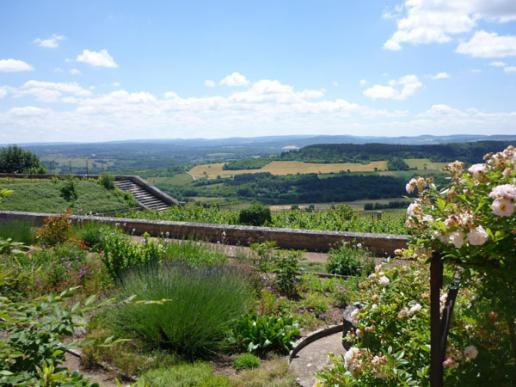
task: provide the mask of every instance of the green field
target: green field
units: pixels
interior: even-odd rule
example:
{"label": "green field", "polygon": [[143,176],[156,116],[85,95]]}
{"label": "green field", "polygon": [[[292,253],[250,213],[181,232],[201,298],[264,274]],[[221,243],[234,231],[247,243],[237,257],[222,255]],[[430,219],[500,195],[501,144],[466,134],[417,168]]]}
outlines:
{"label": "green field", "polygon": [[10,179],[4,178],[0,180],[0,187],[14,191],[11,195],[3,200],[0,204],[0,210],[25,211],[47,212],[56,213],[62,212],[68,208],[72,208],[74,213],[102,212],[122,210],[135,205],[127,201],[122,192],[118,190],[108,191],[94,180],[75,180],[78,197],[76,201],[66,201],[61,195],[60,190],[65,180],[26,179]]}

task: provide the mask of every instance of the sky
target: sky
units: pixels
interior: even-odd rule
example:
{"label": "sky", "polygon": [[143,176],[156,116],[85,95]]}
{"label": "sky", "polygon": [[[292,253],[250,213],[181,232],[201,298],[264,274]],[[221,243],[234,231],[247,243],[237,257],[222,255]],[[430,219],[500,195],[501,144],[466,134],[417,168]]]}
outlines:
{"label": "sky", "polygon": [[404,0],[393,1],[359,0],[164,1],[152,0],[0,0],[0,143],[56,142],[61,141],[87,142],[133,139],[211,138],[299,134],[323,134],[389,136],[472,134],[516,134],[516,0]]}

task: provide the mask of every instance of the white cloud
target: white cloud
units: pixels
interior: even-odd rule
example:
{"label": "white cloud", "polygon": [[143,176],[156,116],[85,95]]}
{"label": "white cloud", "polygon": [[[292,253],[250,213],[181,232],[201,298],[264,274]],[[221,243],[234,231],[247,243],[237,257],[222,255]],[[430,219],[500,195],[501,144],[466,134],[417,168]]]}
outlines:
{"label": "white cloud", "polygon": [[499,35],[494,32],[488,32],[481,30],[483,31],[477,31],[469,41],[460,43],[457,48],[456,52],[469,55],[474,57],[485,58],[501,58],[511,56],[516,56],[516,36],[508,35]]}
{"label": "white cloud", "polygon": [[490,62],[489,65],[494,67],[501,68],[505,71],[504,72],[509,74],[516,73],[516,66],[507,64],[506,62],[500,61],[492,61],[494,62]]}
{"label": "white cloud", "polygon": [[212,80],[205,80],[204,82],[204,86],[210,88],[212,88],[216,86],[216,83]]}
{"label": "white cloud", "polygon": [[446,79],[450,78],[450,75],[446,72],[439,72],[435,74],[430,77],[434,80],[439,80]]}
{"label": "white cloud", "polygon": [[76,69],[77,68],[73,68],[69,70],[69,73],[72,75],[79,75],[81,74],[80,70]]}
{"label": "white cloud", "polygon": [[[402,10],[398,9],[394,16],[397,20],[397,29],[391,37],[384,43],[384,48],[390,50],[401,50],[403,44],[447,43],[455,36],[473,30],[480,20],[488,20],[502,23],[516,19],[516,2],[512,0],[405,0]],[[390,12],[388,15],[393,16]]]}
{"label": "white cloud", "polygon": [[234,73],[228,75],[222,79],[219,83],[223,86],[235,87],[246,86],[250,83],[249,82],[246,77],[238,72],[232,72]]}
{"label": "white cloud", "polygon": [[78,55],[76,59],[79,62],[85,63],[95,67],[117,68],[118,66],[113,58],[106,49],[102,49],[97,52],[86,49],[84,49],[81,54]]}
{"label": "white cloud", "polygon": [[27,63],[21,60],[19,60],[10,58],[8,59],[0,59],[0,72],[18,72],[29,71],[33,70],[33,67]]}
{"label": "white cloud", "polygon": [[34,40],[34,44],[38,45],[39,47],[48,48],[55,48],[59,47],[60,42],[64,39],[64,36],[55,34],[52,35],[52,36],[46,39],[44,39],[38,38]]}
{"label": "white cloud", "polygon": [[501,61],[492,61],[494,62],[490,62],[490,66],[497,67],[505,67],[507,64],[505,62]]}
{"label": "white cloud", "polygon": [[368,81],[364,79],[361,79],[359,82],[361,86],[367,85]]}
{"label": "white cloud", "polygon": [[8,113],[9,114],[16,117],[31,117],[44,115],[48,113],[48,110],[46,109],[41,108],[32,106],[24,106],[22,107],[15,107],[9,110]]}
{"label": "white cloud", "polygon": [[72,83],[64,83],[41,81],[31,80],[26,82],[20,88],[12,88],[12,94],[19,97],[26,96],[30,96],[41,102],[55,102],[65,95],[79,97],[91,96],[91,92],[83,88],[78,84],[74,82]]}
{"label": "white cloud", "polygon": [[3,89],[5,88],[0,88],[0,99],[4,98],[7,94],[7,90]]}
{"label": "white cloud", "polygon": [[423,86],[416,75],[410,74],[411,75],[406,75],[396,80],[390,80],[387,85],[382,85],[376,84],[364,90],[363,95],[373,99],[385,99],[404,100],[413,95]]}
{"label": "white cloud", "polygon": [[[26,141],[63,141],[72,138],[77,141],[90,141],[147,138],[207,137],[258,136],[284,134],[340,134],[345,133],[357,135],[401,135],[467,133],[478,133],[487,134],[515,132],[516,112],[484,112],[474,109],[460,109],[442,104],[436,104],[421,112],[379,109],[338,98],[327,98],[323,89],[298,90],[294,87],[276,80],[259,80],[242,89],[225,96],[200,96],[184,97],[173,91],[169,91],[163,95],[157,95],[144,91],[113,90],[105,93],[95,93],[77,84],[62,84],[50,82],[33,81],[8,90],[9,103],[16,103],[21,91],[40,89],[61,94],[49,94],[51,98],[57,98],[56,103],[44,109],[26,101],[25,98],[41,98],[39,93],[26,94],[21,106],[5,110],[0,107],[0,141],[7,143]],[[407,75],[384,86],[394,88],[396,97],[400,99],[407,84],[416,84]]]}

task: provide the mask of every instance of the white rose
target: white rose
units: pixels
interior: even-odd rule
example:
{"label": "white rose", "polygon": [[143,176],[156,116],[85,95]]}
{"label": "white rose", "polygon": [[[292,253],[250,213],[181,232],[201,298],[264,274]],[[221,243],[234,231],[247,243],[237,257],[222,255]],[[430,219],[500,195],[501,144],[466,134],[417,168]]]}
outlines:
{"label": "white rose", "polygon": [[498,198],[511,199],[515,199],[516,197],[516,185],[512,184],[503,184],[505,185],[500,185],[493,188],[489,195],[489,197],[494,199]]}
{"label": "white rose", "polygon": [[421,210],[420,206],[418,202],[414,202],[410,204],[407,209],[407,215],[410,217],[415,216],[416,214],[421,212]]}
{"label": "white rose", "polygon": [[476,347],[474,345],[470,345],[464,349],[464,355],[466,359],[471,360],[475,359],[478,355],[478,351]]}
{"label": "white rose", "polygon": [[351,372],[353,371],[356,365],[356,361],[358,356],[359,356],[360,351],[357,347],[352,347],[345,353],[344,358],[344,363],[346,370],[350,371]]}
{"label": "white rose", "polygon": [[494,200],[491,206],[492,212],[496,215],[502,217],[507,217],[511,216],[514,210],[514,206],[511,200],[504,198],[499,198],[495,200]]}
{"label": "white rose", "polygon": [[385,276],[381,276],[378,281],[378,283],[382,286],[387,286],[390,282],[389,278]]}
{"label": "white rose", "polygon": [[409,310],[409,312],[411,315],[416,313],[422,309],[422,306],[418,303],[416,303],[416,304],[412,306]]}
{"label": "white rose", "polygon": [[417,185],[417,180],[413,178],[406,184],[406,192],[409,194],[413,193]]}
{"label": "white rose", "polygon": [[471,166],[468,170],[473,176],[477,177],[485,173],[486,171],[486,165],[482,163],[478,163],[480,164],[475,164]]}
{"label": "white rose", "polygon": [[455,231],[449,235],[449,242],[455,246],[457,248],[459,248],[463,246],[464,242],[464,233],[460,231]]}
{"label": "white rose", "polygon": [[468,233],[467,238],[469,243],[476,246],[483,245],[489,238],[487,233],[484,228],[480,225],[475,228]]}

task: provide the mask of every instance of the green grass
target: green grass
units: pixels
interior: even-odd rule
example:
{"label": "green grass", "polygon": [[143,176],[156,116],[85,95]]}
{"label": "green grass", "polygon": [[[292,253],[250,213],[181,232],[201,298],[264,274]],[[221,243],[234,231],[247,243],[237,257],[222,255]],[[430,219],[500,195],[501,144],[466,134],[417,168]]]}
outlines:
{"label": "green grass", "polygon": [[186,363],[168,368],[153,369],[143,374],[136,385],[136,387],[145,387],[149,386],[158,387],[167,387],[171,386],[184,387],[221,387],[230,386],[229,379],[222,375],[215,375],[212,364],[206,363],[198,362],[190,364]]}
{"label": "green grass", "polygon": [[0,224],[0,239],[12,239],[13,241],[20,242],[26,245],[31,245],[35,240],[35,231],[31,223],[27,221],[21,220],[12,220]]}
{"label": "green grass", "polygon": [[127,208],[132,205],[124,198],[123,192],[116,190],[107,190],[95,180],[76,180],[75,182],[78,198],[76,201],[66,201],[61,195],[60,189],[64,183],[64,180],[52,179],[9,179],[5,178],[0,180],[0,187],[13,190],[12,194],[0,203],[0,210],[45,212],[58,213],[62,212],[68,208],[72,208],[74,213],[103,212],[121,210]]}

